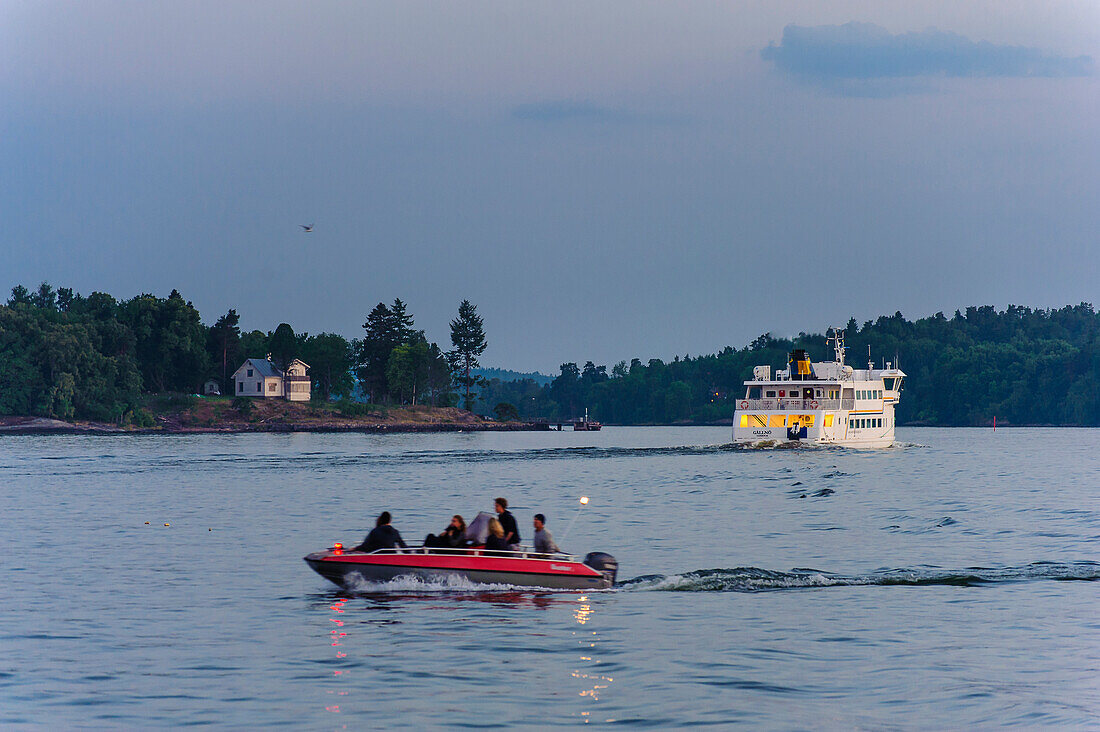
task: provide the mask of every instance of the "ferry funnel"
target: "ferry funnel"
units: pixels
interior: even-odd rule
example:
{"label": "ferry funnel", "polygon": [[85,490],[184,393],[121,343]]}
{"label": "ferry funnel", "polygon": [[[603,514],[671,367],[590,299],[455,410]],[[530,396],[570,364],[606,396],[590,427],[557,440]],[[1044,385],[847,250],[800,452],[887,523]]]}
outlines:
{"label": "ferry funnel", "polygon": [[808,355],[804,349],[797,349],[790,352],[788,364],[790,373],[792,379],[801,379],[813,378],[811,363]]}

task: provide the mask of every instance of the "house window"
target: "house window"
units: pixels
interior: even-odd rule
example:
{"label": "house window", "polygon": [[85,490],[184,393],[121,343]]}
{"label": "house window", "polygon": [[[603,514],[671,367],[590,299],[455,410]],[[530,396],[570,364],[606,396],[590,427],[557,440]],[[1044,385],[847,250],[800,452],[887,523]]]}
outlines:
{"label": "house window", "polygon": [[276,390],[276,384],[273,382],[268,385],[268,391],[271,392],[275,392]]}
{"label": "house window", "polygon": [[247,372],[247,377],[253,377],[254,375],[253,369],[248,369]]}
{"label": "house window", "polygon": [[257,382],[256,387],[256,391],[262,393],[262,382]]}
{"label": "house window", "polygon": [[242,382],[238,382],[238,391],[239,393],[244,391],[244,383]]}

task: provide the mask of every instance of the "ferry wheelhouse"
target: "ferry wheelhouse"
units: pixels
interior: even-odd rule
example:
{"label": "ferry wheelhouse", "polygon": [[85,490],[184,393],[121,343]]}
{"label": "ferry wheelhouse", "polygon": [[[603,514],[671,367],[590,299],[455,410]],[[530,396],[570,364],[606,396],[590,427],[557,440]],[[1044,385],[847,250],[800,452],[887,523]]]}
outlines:
{"label": "ferry wheelhouse", "polygon": [[770,365],[754,366],[752,379],[744,382],[745,394],[736,404],[733,427],[733,442],[745,444],[779,443],[792,441],[858,447],[888,447],[895,442],[895,406],[898,402],[905,374],[890,361],[878,370],[870,360],[866,369],[854,369],[845,363],[844,333],[835,331],[829,340],[835,347],[835,362],[811,362],[805,351],[800,349],[790,352],[786,368],[773,373]]}

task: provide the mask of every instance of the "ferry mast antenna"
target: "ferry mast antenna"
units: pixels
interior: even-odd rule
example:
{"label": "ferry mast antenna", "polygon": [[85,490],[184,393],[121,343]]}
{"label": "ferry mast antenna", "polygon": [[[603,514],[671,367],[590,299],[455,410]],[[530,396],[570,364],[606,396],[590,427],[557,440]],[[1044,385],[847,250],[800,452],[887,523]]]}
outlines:
{"label": "ferry mast antenna", "polygon": [[827,342],[832,342],[834,346],[836,363],[843,367],[844,363],[844,352],[846,348],[844,344],[844,333],[834,327],[832,328],[833,334],[831,337],[827,338]]}

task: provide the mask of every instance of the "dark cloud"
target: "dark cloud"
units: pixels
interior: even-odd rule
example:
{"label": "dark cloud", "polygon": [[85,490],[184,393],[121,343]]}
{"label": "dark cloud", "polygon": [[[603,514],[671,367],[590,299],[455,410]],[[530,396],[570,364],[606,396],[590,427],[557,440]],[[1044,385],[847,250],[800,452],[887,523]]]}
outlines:
{"label": "dark cloud", "polygon": [[775,64],[776,68],[803,79],[831,85],[834,81],[890,79],[922,77],[1067,77],[1092,75],[1094,61],[1089,56],[1066,57],[1029,47],[992,44],[986,41],[973,41],[962,35],[930,28],[923,31],[894,34],[874,24],[852,22],[842,25],[806,27],[786,25],[781,43],[772,43],[761,52],[762,58]]}

